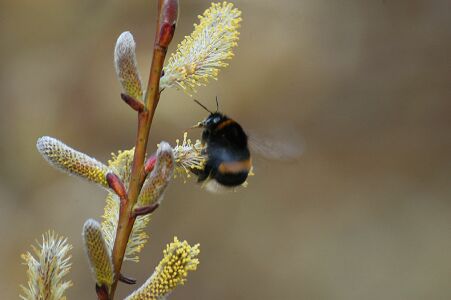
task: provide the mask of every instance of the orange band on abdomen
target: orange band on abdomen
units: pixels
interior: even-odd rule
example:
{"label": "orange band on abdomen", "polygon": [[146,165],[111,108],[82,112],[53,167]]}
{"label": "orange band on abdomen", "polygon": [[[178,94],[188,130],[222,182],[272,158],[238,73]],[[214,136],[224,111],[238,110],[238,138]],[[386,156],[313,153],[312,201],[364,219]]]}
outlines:
{"label": "orange band on abdomen", "polygon": [[222,173],[232,173],[249,172],[252,166],[252,163],[250,159],[242,161],[225,162],[221,163],[218,168],[218,170]]}

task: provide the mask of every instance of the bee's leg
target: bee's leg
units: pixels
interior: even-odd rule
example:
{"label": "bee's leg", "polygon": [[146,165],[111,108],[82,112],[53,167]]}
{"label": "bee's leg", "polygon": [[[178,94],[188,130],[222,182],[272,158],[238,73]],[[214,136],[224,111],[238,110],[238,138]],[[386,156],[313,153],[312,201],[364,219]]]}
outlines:
{"label": "bee's leg", "polygon": [[209,176],[209,174],[203,171],[198,174],[198,178],[197,180],[198,182],[202,182],[206,180]]}
{"label": "bee's leg", "polygon": [[197,175],[198,177],[198,182],[202,182],[206,180],[209,177],[211,177],[212,168],[210,164],[208,163],[207,162],[204,169],[199,171]]}
{"label": "bee's leg", "polygon": [[207,179],[202,182],[201,189],[204,189],[207,185],[211,179],[211,177],[207,177]]}
{"label": "bee's leg", "polygon": [[213,167],[209,168],[209,172],[206,174],[206,178],[204,179],[201,187],[204,189],[209,182],[209,181],[214,180],[217,174],[217,168],[211,168]]}

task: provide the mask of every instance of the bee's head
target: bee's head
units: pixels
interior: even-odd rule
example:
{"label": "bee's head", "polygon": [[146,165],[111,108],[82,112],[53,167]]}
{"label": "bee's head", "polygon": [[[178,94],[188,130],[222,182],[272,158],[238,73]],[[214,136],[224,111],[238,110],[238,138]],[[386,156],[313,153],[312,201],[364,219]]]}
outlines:
{"label": "bee's head", "polygon": [[201,128],[203,129],[202,134],[202,141],[205,142],[209,139],[211,134],[216,131],[216,130],[221,123],[222,123],[229,118],[228,117],[218,112],[215,112],[210,114],[207,118],[200,122],[196,125],[191,128]]}
{"label": "bee's head", "polygon": [[200,121],[201,127],[206,128],[212,129],[214,128],[226,118],[224,115],[218,112],[213,112],[215,113],[211,113],[206,119],[201,122]]}
{"label": "bee's head", "polygon": [[218,99],[216,96],[216,101],[217,107],[215,112],[213,112],[197,100],[195,98],[194,100],[197,104],[210,113],[208,117],[194,126],[192,127],[195,128],[203,128],[206,130],[212,130],[219,124],[223,121],[228,119],[226,116],[219,112],[219,106]]}
{"label": "bee's head", "polygon": [[228,117],[218,112],[213,112],[215,113],[210,113],[210,114],[207,118],[193,126],[192,128],[203,128],[209,130],[216,128],[216,126],[225,120],[229,118]]}

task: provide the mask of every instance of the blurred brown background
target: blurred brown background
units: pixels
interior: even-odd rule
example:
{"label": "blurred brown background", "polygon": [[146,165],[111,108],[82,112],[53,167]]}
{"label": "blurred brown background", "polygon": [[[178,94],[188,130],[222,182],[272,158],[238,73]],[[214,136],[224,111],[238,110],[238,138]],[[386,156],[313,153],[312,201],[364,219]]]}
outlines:
{"label": "blurred brown background", "polygon": [[[274,141],[303,142],[304,153],[295,164],[255,159],[255,176],[249,180],[249,187],[236,193],[212,196],[193,183],[174,182],[168,189],[163,206],[157,211],[150,225],[151,241],[143,251],[141,264],[126,263],[126,273],[143,282],[155,267],[165,244],[175,236],[201,245],[200,268],[190,275],[187,285],[177,290],[170,299],[451,299],[451,251],[451,22],[449,1],[321,1],[315,0],[265,1],[235,1],[244,14],[239,46],[229,68],[221,73],[218,80],[199,90],[197,98],[214,108],[214,96],[219,95],[222,109],[249,129],[262,134],[280,133]],[[135,135],[135,115],[120,100],[112,61],[113,47],[121,31],[131,30],[137,42],[141,74],[147,80],[155,22],[155,1],[111,1],[1,0],[0,5],[0,200],[1,256],[0,299],[18,299],[20,283],[26,283],[25,267],[21,265],[20,255],[46,230],[53,229],[69,238],[74,245],[71,278],[75,285],[68,292],[68,299],[96,299],[81,244],[81,227],[86,218],[100,218],[105,192],[91,184],[65,175],[49,167],[35,149],[35,140],[42,135],[53,136],[104,161],[108,160],[110,152],[132,147]],[[152,131],[150,147],[163,139],[173,142],[187,128],[206,115],[180,91],[170,89],[162,95]],[[197,15],[210,5],[208,1],[182,1],[180,19],[172,49],[191,29]],[[121,285],[119,291],[123,297],[132,287]]]}

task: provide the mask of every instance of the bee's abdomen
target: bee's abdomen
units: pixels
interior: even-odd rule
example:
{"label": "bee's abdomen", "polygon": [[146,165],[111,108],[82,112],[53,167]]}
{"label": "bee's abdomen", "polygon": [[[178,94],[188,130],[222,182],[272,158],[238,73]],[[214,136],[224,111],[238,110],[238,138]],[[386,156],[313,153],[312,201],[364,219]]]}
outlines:
{"label": "bee's abdomen", "polygon": [[223,162],[219,164],[218,169],[219,173],[232,174],[236,173],[247,172],[248,173],[251,168],[252,164],[250,159],[245,159],[247,160],[237,161],[233,161]]}
{"label": "bee's abdomen", "polygon": [[230,173],[221,173],[219,172],[215,174],[214,179],[219,183],[225,186],[234,187],[234,186],[238,186],[242,184],[246,181],[249,171],[244,171],[246,172]]}
{"label": "bee's abdomen", "polygon": [[246,179],[251,168],[252,164],[250,159],[239,161],[233,161],[223,162],[219,164],[217,171],[213,177],[221,184],[228,186],[236,186],[240,185],[245,182]]}

